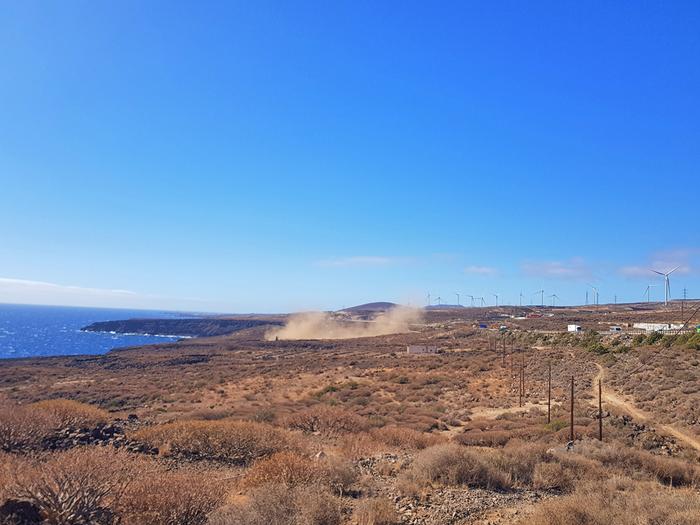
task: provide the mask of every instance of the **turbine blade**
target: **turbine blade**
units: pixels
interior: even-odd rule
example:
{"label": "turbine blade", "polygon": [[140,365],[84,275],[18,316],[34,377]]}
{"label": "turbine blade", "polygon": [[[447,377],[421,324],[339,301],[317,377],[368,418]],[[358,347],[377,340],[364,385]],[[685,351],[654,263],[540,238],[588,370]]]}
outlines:
{"label": "turbine blade", "polygon": [[680,268],[680,264],[679,266],[677,266],[670,271],[666,274],[667,276],[671,274],[675,271]]}
{"label": "turbine blade", "polygon": [[664,276],[662,275],[667,275],[663,273],[652,269],[649,270],[655,273]]}

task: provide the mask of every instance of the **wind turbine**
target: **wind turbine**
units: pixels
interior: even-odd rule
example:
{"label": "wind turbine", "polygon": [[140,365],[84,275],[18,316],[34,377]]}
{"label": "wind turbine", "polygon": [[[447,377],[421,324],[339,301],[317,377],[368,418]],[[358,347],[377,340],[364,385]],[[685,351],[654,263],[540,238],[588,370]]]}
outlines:
{"label": "wind turbine", "polygon": [[670,283],[669,276],[681,266],[678,266],[665,273],[651,269],[651,271],[664,277],[665,293],[665,299],[664,304],[667,305],[670,298]]}
{"label": "wind turbine", "polygon": [[499,294],[495,293],[497,294],[493,294],[493,295],[495,298],[495,306],[498,307],[498,304]]}
{"label": "wind turbine", "polygon": [[534,292],[533,295],[541,294],[541,306],[544,306],[544,291],[542,288],[541,290]]}
{"label": "wind turbine", "polygon": [[649,284],[646,289],[643,295],[646,295],[647,299],[647,303],[651,302],[650,301],[650,288],[657,286],[655,285]]}
{"label": "wind turbine", "polygon": [[429,307],[432,303],[431,302],[431,295],[429,292],[427,295],[427,304]]}
{"label": "wind turbine", "polygon": [[556,300],[560,298],[555,294],[553,294],[549,296],[552,300],[552,306],[556,306]]}
{"label": "wind turbine", "polygon": [[521,289],[519,296],[519,306],[522,307],[522,304],[523,294]]}
{"label": "wind turbine", "polygon": [[474,301],[475,297],[472,295],[466,294],[467,297],[470,297],[471,301],[471,307],[474,307]]}
{"label": "wind turbine", "polygon": [[441,306],[441,298],[439,295],[436,299],[437,305],[440,306]]}
{"label": "wind turbine", "polygon": [[593,303],[594,305],[598,305],[599,303],[599,296],[598,289],[594,286],[589,284],[593,291]]}
{"label": "wind turbine", "polygon": [[459,293],[455,293],[455,294],[457,297],[457,305],[460,306],[461,306],[460,301],[460,295]]}

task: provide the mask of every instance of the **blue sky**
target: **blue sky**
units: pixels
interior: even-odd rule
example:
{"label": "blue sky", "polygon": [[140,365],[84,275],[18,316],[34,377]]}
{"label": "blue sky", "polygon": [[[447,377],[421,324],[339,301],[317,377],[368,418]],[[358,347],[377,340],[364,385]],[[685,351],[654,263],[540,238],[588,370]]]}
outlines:
{"label": "blue sky", "polygon": [[492,297],[493,292],[512,303],[542,288],[569,303],[583,303],[587,283],[600,288],[600,301],[639,301],[648,283],[657,283],[652,295],[662,296],[661,282],[646,268],[681,265],[671,279],[673,295],[700,296],[699,172],[700,161],[700,4],[694,2],[457,2],[256,2],[119,2],[79,1],[3,2],[0,11],[0,301],[225,311],[280,311],[337,307],[375,300],[423,303],[427,292],[454,303],[454,292]]}

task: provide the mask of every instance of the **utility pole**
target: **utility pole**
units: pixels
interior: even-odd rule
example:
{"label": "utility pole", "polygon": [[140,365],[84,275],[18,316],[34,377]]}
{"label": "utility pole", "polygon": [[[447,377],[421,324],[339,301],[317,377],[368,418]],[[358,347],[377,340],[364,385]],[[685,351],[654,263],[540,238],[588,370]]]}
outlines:
{"label": "utility pole", "polygon": [[551,361],[548,365],[548,398],[547,405],[548,409],[547,414],[547,423],[549,424],[551,421]]}
{"label": "utility pole", "polygon": [[687,298],[687,290],[684,286],[683,291],[683,300],[681,304],[682,304],[682,316],[680,317],[684,318],[684,308],[685,302]]}
{"label": "utility pole", "polygon": [[570,441],[573,445],[574,439],[574,377],[572,374],[571,379],[571,383],[570,406]]}
{"label": "utility pole", "polygon": [[[522,363],[521,366],[519,373],[519,406],[522,407],[523,399],[523,391],[522,370]],[[518,351],[522,354],[522,348]]]}
{"label": "utility pole", "polygon": [[598,416],[599,422],[599,429],[598,436],[599,440],[601,441],[603,440],[602,409],[602,383],[600,379],[599,380],[599,393],[599,418]]}
{"label": "utility pole", "polygon": [[[524,350],[521,355],[521,379],[522,397],[526,396],[525,395],[525,373],[524,371],[525,367],[525,363]],[[521,405],[522,407],[522,403],[521,401]]]}
{"label": "utility pole", "polygon": [[503,366],[505,367],[506,363],[506,335],[504,332],[502,335],[502,343],[503,348],[502,361]]}

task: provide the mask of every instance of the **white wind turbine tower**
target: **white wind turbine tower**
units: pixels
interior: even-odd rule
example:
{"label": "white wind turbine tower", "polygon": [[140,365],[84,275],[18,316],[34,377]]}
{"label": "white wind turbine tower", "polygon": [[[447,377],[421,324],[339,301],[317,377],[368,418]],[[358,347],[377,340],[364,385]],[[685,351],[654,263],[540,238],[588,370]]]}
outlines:
{"label": "white wind turbine tower", "polygon": [[655,285],[649,284],[646,289],[643,295],[646,295],[647,301],[648,304],[650,301],[650,290],[651,288],[657,286]]}
{"label": "white wind turbine tower", "polygon": [[455,294],[457,297],[457,305],[460,306],[461,306],[460,301],[460,295],[459,293],[455,293]]}
{"label": "white wind turbine tower", "polygon": [[519,306],[522,307],[522,304],[523,294],[521,289],[519,296]]}
{"label": "white wind turbine tower", "polygon": [[598,305],[599,303],[599,294],[598,289],[594,286],[589,284],[593,291],[593,303],[594,305]]}
{"label": "white wind turbine tower", "polygon": [[466,296],[470,298],[471,302],[471,307],[474,307],[474,300],[476,298],[472,295],[466,294]]}
{"label": "white wind turbine tower", "polygon": [[669,276],[681,266],[678,266],[665,273],[651,269],[651,271],[664,277],[665,295],[665,299],[664,304],[667,305],[670,298],[670,283]]}
{"label": "white wind turbine tower", "polygon": [[541,290],[534,292],[533,296],[535,296],[539,294],[541,295],[541,306],[544,306],[544,289],[541,289]]}
{"label": "white wind turbine tower", "polygon": [[493,295],[495,298],[495,306],[498,307],[499,303],[498,305],[499,294],[495,293],[497,294],[493,294]]}
{"label": "white wind turbine tower", "polygon": [[556,300],[560,298],[555,294],[553,294],[549,296],[552,300],[552,305],[553,307],[556,306]]}

